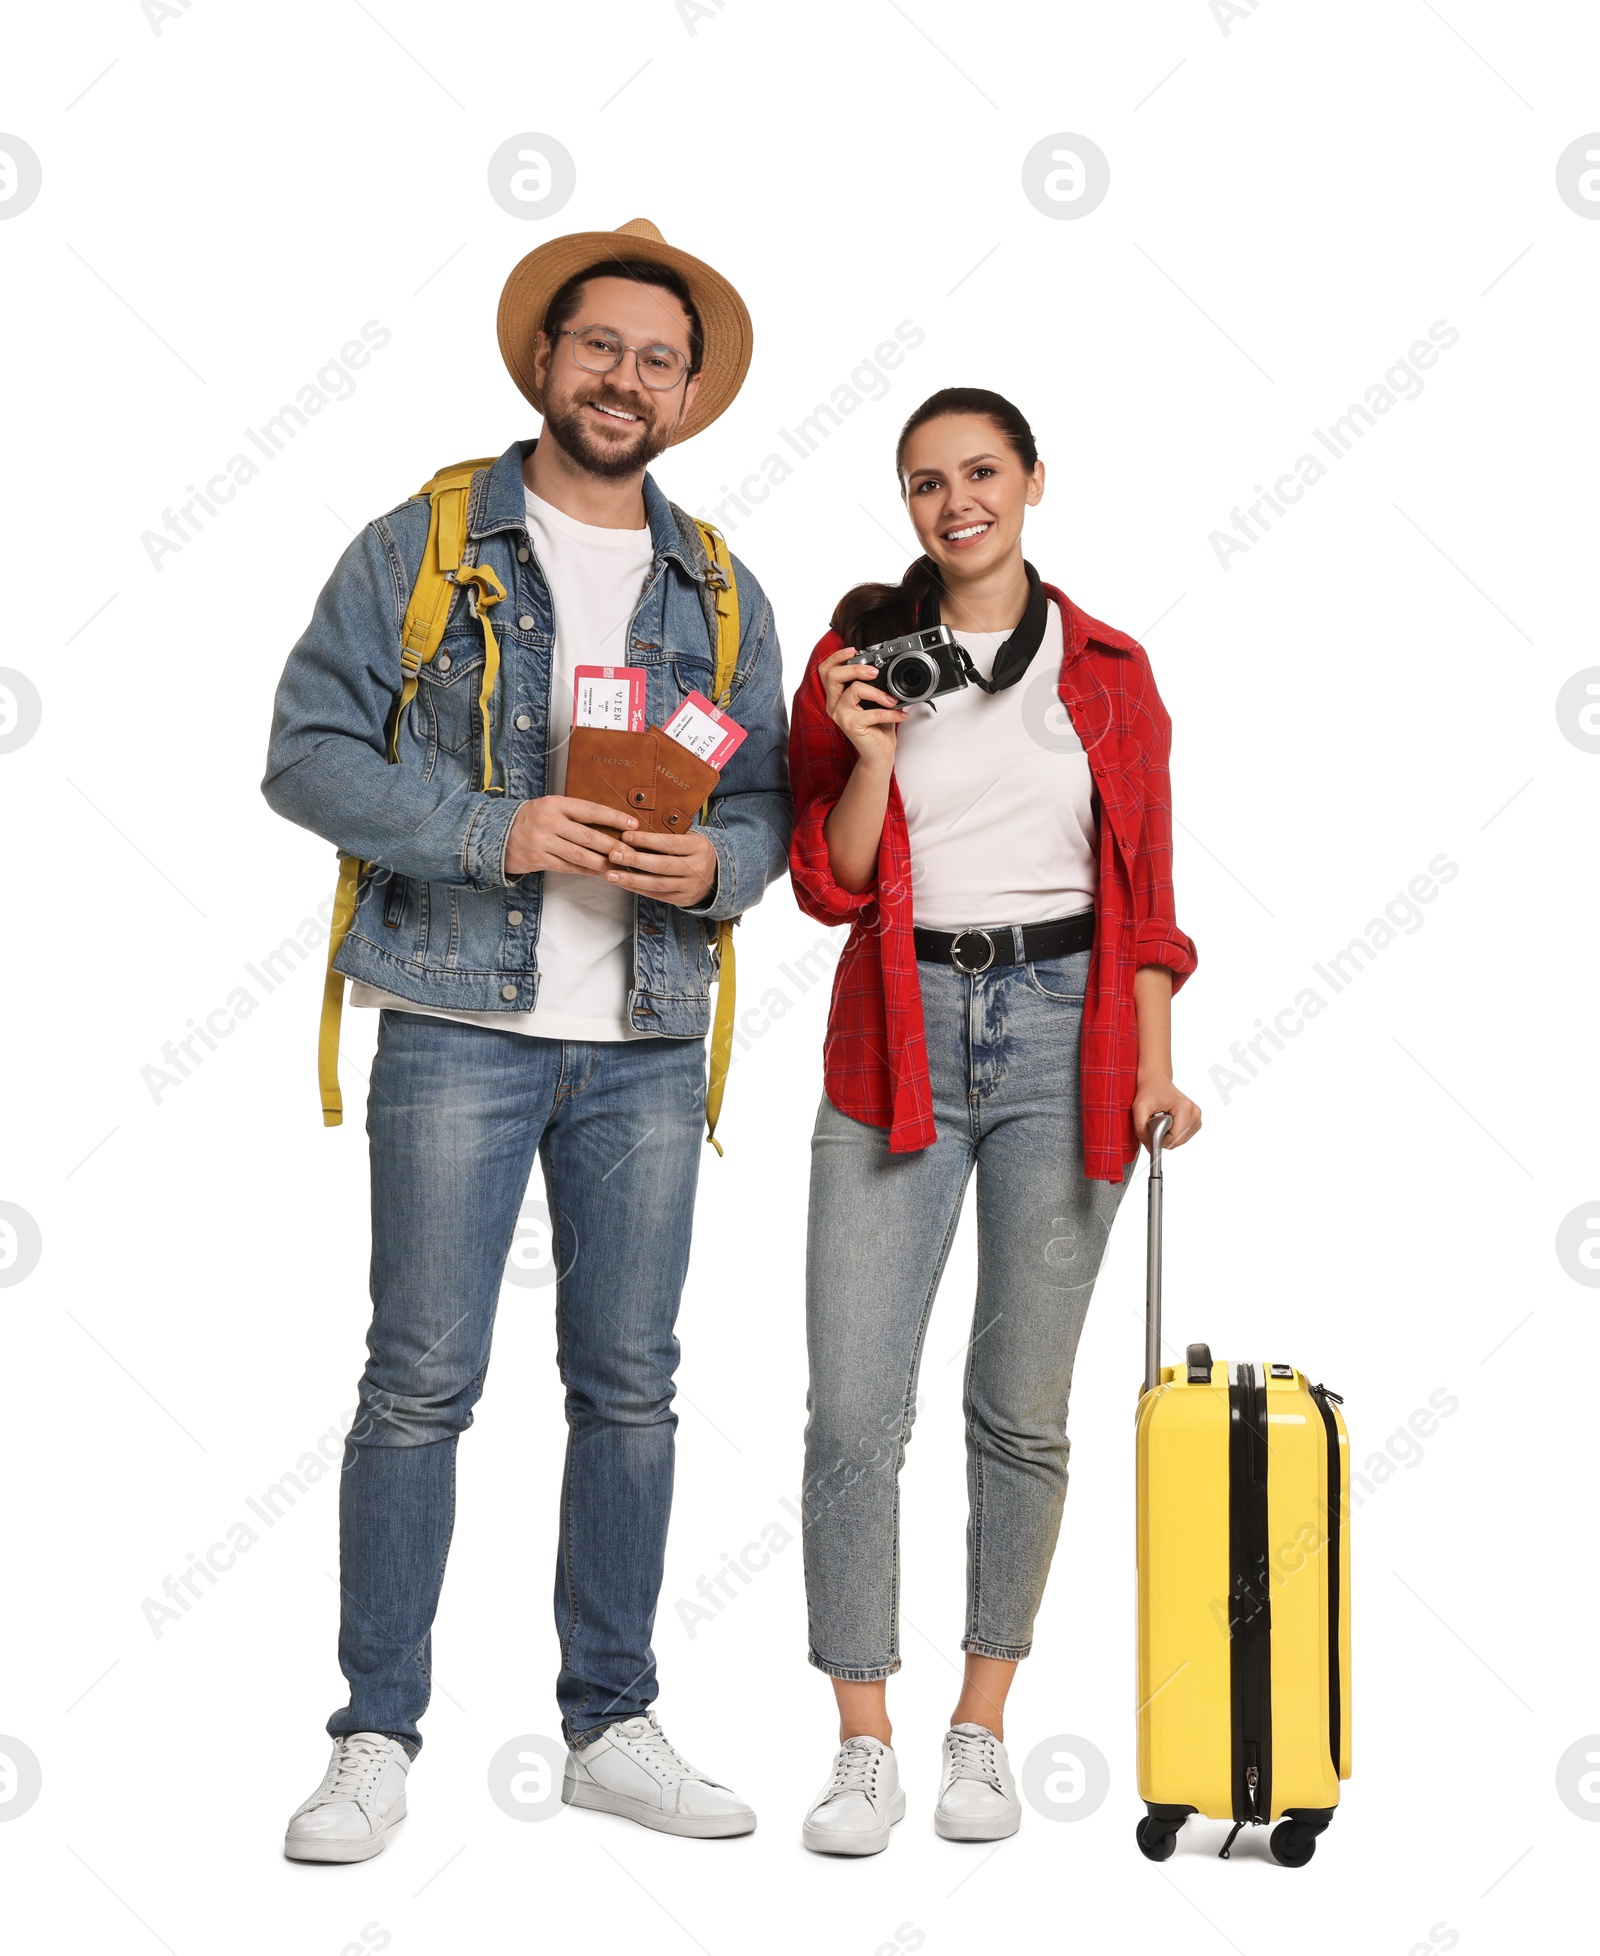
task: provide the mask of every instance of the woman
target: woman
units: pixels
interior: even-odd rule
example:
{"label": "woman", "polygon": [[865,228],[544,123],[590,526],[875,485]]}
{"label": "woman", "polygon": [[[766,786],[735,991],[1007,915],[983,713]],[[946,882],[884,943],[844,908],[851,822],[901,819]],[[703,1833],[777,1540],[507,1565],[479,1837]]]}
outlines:
{"label": "woman", "polygon": [[[1151,1117],[1171,1114],[1170,1147],[1198,1131],[1200,1111],[1171,1081],[1170,998],[1197,960],[1172,911],[1167,763],[1170,725],[1141,648],[1040,582],[1021,551],[1025,511],[1042,498],[1046,475],[1024,416],[988,390],[955,388],[936,393],[907,420],[895,455],[901,490],[923,554],[897,586],[861,585],[843,598],[795,697],[790,767],[798,816],[790,861],[799,904],[821,922],[854,924],[835,981],[813,1154],[807,1276],[810,1382],[804,1530],[811,1661],[834,1681],[841,1749],[804,1826],[805,1845],[821,1852],[875,1853],[903,1812],[884,1682],[898,1667],[898,1474],[911,1424],[923,1335],[971,1172],[978,1171],[979,1278],[965,1377],[969,1502],[964,1683],[947,1732],[936,1828],[945,1838],[993,1840],[1017,1831],[1021,1812],[1004,1747],[1003,1708],[1017,1662],[1026,1654],[1060,1524],[1067,1474],[1066,1412],[1073,1359],[1108,1232]],[[911,704],[860,651],[941,621],[956,635],[936,697]]]}

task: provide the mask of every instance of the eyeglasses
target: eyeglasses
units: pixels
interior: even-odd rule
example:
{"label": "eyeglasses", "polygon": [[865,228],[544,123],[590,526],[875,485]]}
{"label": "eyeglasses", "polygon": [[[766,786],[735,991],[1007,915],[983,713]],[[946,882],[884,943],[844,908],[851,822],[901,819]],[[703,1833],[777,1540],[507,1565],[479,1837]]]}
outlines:
{"label": "eyeglasses", "polygon": [[591,372],[615,371],[628,351],[634,353],[637,372],[643,385],[653,391],[669,391],[677,385],[688,369],[688,360],[680,351],[664,343],[657,342],[638,347],[626,345],[611,329],[599,326],[587,326],[581,329],[565,329],[553,337],[570,337],[574,340],[573,353],[578,365]]}

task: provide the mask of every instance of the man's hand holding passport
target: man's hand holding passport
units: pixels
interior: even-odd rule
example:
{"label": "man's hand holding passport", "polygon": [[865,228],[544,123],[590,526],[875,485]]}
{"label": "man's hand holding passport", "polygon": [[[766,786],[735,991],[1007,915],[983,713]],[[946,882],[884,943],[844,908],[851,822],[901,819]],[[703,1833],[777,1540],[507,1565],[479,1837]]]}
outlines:
{"label": "man's hand holding passport", "polygon": [[568,747],[565,793],[524,803],[513,824],[507,846],[506,871],[518,875],[538,870],[595,875],[654,900],[687,908],[702,902],[716,884],[717,866],[713,844],[692,823],[745,733],[702,694],[692,692],[663,729],[644,724],[644,672],[628,667],[579,667],[576,672],[573,724]]}

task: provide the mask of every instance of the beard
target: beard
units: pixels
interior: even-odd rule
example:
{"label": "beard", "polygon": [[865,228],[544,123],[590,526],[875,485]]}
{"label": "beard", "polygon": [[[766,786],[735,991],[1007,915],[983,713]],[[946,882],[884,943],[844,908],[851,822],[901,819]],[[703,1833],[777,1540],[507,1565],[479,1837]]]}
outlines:
{"label": "beard", "polygon": [[[676,426],[663,430],[654,407],[621,397],[609,388],[598,388],[572,398],[558,407],[547,401],[544,413],[544,431],[553,436],[558,446],[589,473],[607,479],[623,479],[642,471],[670,445]],[[602,439],[583,411],[590,404],[615,407],[644,417],[626,439]]]}

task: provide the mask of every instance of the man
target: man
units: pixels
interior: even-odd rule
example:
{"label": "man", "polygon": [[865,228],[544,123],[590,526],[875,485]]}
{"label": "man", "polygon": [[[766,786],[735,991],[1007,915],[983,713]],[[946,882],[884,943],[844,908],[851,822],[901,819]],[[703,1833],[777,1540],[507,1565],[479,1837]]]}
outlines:
{"label": "man", "polygon": [[400,718],[402,618],[428,542],[430,501],[417,496],[369,525],[341,559],[281,679],[263,791],[271,806],[367,865],[334,969],[356,981],[351,1003],[382,1010],[368,1099],[373,1239],[369,1356],[341,1476],[341,1663],[351,1700],[328,1721],[334,1752],[324,1781],[289,1821],[286,1854],[320,1862],[370,1859],[399,1818],[430,1692],[431,1637],[452,1525],[456,1444],[483,1386],[498,1291],[536,1152],[543,1168],[557,1270],[556,1317],[568,1431],[555,1594],[561,1662],[557,1691],[569,1751],[563,1799],[700,1838],[750,1832],[756,1816],[737,1795],[689,1767],[656,1724],[653,1628],[672,1491],[677,1310],[686,1269],[705,1108],[705,1039],[717,925],[750,907],[784,867],[790,820],[780,653],[769,604],[748,570],[733,564],[741,631],[729,713],[746,734],[688,834],[620,833],[615,811],[563,795],[577,666],[642,668],[649,725],[662,726],[691,690],[714,694],[716,577],[699,532],[645,473],[653,458],[711,422],[733,400],[749,363],[750,318],[728,282],[638,219],[617,231],[550,240],[514,268],[499,305],[500,348],[544,428],[474,476],[458,583],[480,565],[504,587],[488,636],[479,614],[487,583],[463,590]]}

